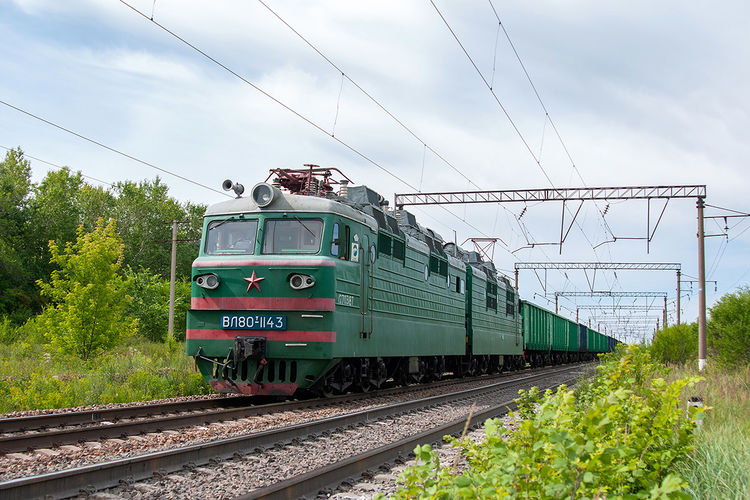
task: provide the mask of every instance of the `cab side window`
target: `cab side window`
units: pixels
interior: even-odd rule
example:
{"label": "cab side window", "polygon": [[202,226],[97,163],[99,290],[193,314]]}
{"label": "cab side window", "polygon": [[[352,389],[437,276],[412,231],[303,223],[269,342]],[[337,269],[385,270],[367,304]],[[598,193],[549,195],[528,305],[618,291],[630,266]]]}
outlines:
{"label": "cab side window", "polygon": [[331,255],[338,258],[340,252],[339,225],[338,223],[334,223],[332,236],[331,251]]}
{"label": "cab side window", "polygon": [[333,227],[331,249],[331,255],[343,260],[348,260],[348,251],[349,245],[350,229],[348,225],[343,225],[336,222]]}

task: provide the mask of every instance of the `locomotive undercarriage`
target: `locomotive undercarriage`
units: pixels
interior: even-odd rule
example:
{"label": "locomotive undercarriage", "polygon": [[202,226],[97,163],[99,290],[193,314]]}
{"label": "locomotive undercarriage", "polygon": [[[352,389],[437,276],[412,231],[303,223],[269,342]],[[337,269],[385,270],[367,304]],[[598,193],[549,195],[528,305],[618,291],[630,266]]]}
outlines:
{"label": "locomotive undercarriage", "polygon": [[585,352],[572,352],[550,351],[529,350],[524,353],[525,359],[532,368],[583,361],[594,360],[595,354]]}
{"label": "locomotive undercarriage", "polygon": [[452,376],[461,378],[506,371],[519,370],[525,366],[522,356],[510,356],[490,355],[478,356],[467,355],[463,356],[430,356],[387,358],[350,358],[342,359],[334,366],[309,389],[319,395],[328,396],[352,391],[363,392],[389,386],[436,381]]}
{"label": "locomotive undercarriage", "polygon": [[[367,392],[385,387],[437,381],[445,377],[455,377],[460,378],[522,369],[528,364],[532,367],[537,367],[581,361],[594,358],[590,353],[542,351],[527,351],[522,355],[488,355],[389,357],[347,358],[332,360],[265,359],[266,347],[264,339],[243,337],[237,339],[225,358],[209,358],[198,352],[195,359],[203,364],[201,372],[208,369],[211,386],[216,392],[290,396],[300,388],[321,396],[329,396],[351,392]],[[319,378],[309,373],[326,373]]]}

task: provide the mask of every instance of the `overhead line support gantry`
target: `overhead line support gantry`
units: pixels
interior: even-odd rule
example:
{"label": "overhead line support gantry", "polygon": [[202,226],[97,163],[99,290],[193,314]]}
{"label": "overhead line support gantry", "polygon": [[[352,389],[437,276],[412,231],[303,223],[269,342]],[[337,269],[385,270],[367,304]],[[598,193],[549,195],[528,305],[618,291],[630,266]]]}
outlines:
{"label": "overhead line support gantry", "polygon": [[[698,301],[699,347],[698,362],[700,371],[706,366],[706,309],[705,298],[704,211],[706,194],[706,185],[676,185],[672,186],[631,186],[609,187],[557,188],[510,190],[492,190],[472,191],[400,193],[394,195],[394,208],[401,209],[407,205],[435,205],[456,204],[561,201],[563,205],[559,246],[560,252],[584,201],[629,200],[645,199],[648,203],[648,215],[646,237],[648,253],[650,242],[661,220],[669,200],[676,198],[696,198],[696,205],[698,213],[698,275],[699,280]],[[665,203],[652,231],[650,224],[650,203],[652,199],[665,199]],[[566,201],[580,201],[580,206],[565,230],[565,205]],[[680,270],[676,269],[678,276],[677,285],[677,316],[679,324],[679,300],[680,296],[679,283]],[[613,234],[613,243],[617,239]]]}

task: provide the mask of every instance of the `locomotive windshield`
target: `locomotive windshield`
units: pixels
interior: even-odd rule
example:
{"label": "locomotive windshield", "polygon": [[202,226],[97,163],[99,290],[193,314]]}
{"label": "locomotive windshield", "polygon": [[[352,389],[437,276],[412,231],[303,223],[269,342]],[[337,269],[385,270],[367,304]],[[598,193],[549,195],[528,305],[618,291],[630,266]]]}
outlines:
{"label": "locomotive windshield", "polygon": [[304,220],[294,217],[294,219],[274,220],[266,220],[263,245],[263,254],[270,254],[318,253],[320,249],[323,222],[319,220]]}
{"label": "locomotive windshield", "polygon": [[241,220],[227,219],[225,220],[213,221],[209,223],[207,230],[205,250],[206,254],[212,255],[221,254],[254,254],[258,220]]}

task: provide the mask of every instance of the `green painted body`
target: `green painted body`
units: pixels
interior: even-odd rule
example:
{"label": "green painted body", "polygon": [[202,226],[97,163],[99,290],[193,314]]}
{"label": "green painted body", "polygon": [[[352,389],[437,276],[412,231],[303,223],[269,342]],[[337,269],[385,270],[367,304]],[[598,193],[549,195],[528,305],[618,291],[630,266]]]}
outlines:
{"label": "green painted body", "polygon": [[501,282],[490,282],[496,285],[492,290],[497,292],[493,294],[488,290],[488,278],[481,273],[474,272],[471,266],[467,266],[466,278],[467,282],[466,307],[467,315],[467,329],[468,343],[473,354],[477,355],[496,354],[500,353],[506,355],[521,355],[523,351],[523,340],[521,334],[521,323],[517,308],[517,296],[515,290],[505,283]]}
{"label": "green painted body", "polygon": [[[191,308],[187,315],[186,353],[196,358],[196,366],[216,391],[255,394],[288,394],[314,385],[343,359],[353,360],[355,368],[366,360],[408,360],[410,373],[418,358],[434,361],[441,357],[466,360],[481,355],[486,362],[490,355],[515,356],[518,363],[525,351],[578,351],[577,324],[521,300],[506,279],[499,279],[446,254],[437,239],[408,237],[381,213],[377,219],[338,201],[278,193],[275,203],[262,209],[244,197],[210,207],[205,218],[200,253],[194,263]],[[284,330],[239,329],[229,321],[234,316],[250,317],[254,315],[285,316]],[[230,222],[240,229],[257,222],[254,239],[235,240],[244,246],[221,247],[219,232],[232,232],[229,225],[209,238],[210,231]],[[305,252],[306,245],[265,252],[267,239],[276,245],[276,236],[293,238],[276,227],[297,227],[299,240],[319,241],[320,246]],[[213,290],[198,285],[196,279],[214,274],[220,284]],[[301,274],[314,282],[309,288],[293,289],[292,276]],[[589,350],[600,348],[601,338],[589,333]],[[323,228],[318,236],[310,228]],[[212,241],[213,256],[206,251]]]}
{"label": "green painted body", "polygon": [[[287,332],[303,332],[290,341],[284,339],[284,332],[275,332],[277,340],[267,340],[266,359],[275,361],[274,380],[268,380],[269,370],[264,373],[266,382],[279,382],[280,360],[286,360],[283,370],[286,382],[291,378],[291,361],[295,361],[297,374],[295,382],[299,388],[310,387],[335,360],[342,358],[446,355],[463,355],[466,350],[465,327],[466,309],[465,296],[450,285],[457,275],[465,279],[464,270],[448,265],[448,276],[430,272],[425,281],[425,268],[429,266],[430,254],[405,244],[405,258],[401,260],[380,252],[377,246],[377,233],[365,225],[333,214],[297,215],[303,222],[307,219],[322,220],[324,225],[321,251],[314,255],[262,255],[261,247],[265,219],[279,219],[279,213],[247,214],[248,219],[258,220],[258,233],[254,255],[215,257],[202,251],[193,264],[192,309],[188,312],[186,352],[192,356],[201,355],[221,363],[230,356],[235,336],[265,336],[264,331],[250,330],[225,331],[221,327],[221,315],[248,313],[246,309],[201,310],[195,307],[196,300],[244,297],[261,297],[285,299],[328,299],[336,305],[333,311],[294,309],[293,305],[282,310],[252,308],[252,314],[284,314],[287,318]],[[332,243],[332,227],[335,222],[350,227],[351,242],[356,237],[360,248],[358,261],[344,260],[326,254]],[[292,290],[288,280],[292,273],[303,273],[315,278],[315,286],[302,290]],[[199,357],[196,365],[208,381],[224,379],[215,364]],[[194,277],[210,272],[219,276],[220,286],[213,291],[198,287]],[[258,367],[257,360],[249,359],[247,367],[238,369],[239,381],[252,380]],[[314,338],[315,332],[335,332],[335,342],[304,341],[305,333]],[[261,291],[249,290],[245,279],[254,272],[264,280],[259,284]],[[206,217],[203,233],[212,221],[223,220],[226,216]],[[247,265],[247,261],[258,261],[260,265]],[[375,260],[371,259],[374,244]]]}
{"label": "green painted body", "polygon": [[579,325],[575,322],[530,302],[521,299],[521,307],[522,329],[526,351],[559,352],[588,352],[595,353],[606,352],[610,349],[608,337],[592,329],[587,329],[586,346],[579,346]]}
{"label": "green painted body", "polygon": [[607,352],[609,349],[609,344],[607,336],[604,335],[591,329],[588,330],[587,344],[587,348],[589,352]]}
{"label": "green painted body", "polygon": [[566,320],[568,329],[567,334],[567,343],[566,350],[569,352],[579,352],[579,327],[578,323],[570,320]]}
{"label": "green painted body", "polygon": [[552,319],[554,314],[530,302],[522,300],[521,305],[522,328],[525,347],[526,350],[540,351],[550,351],[552,343]]}

